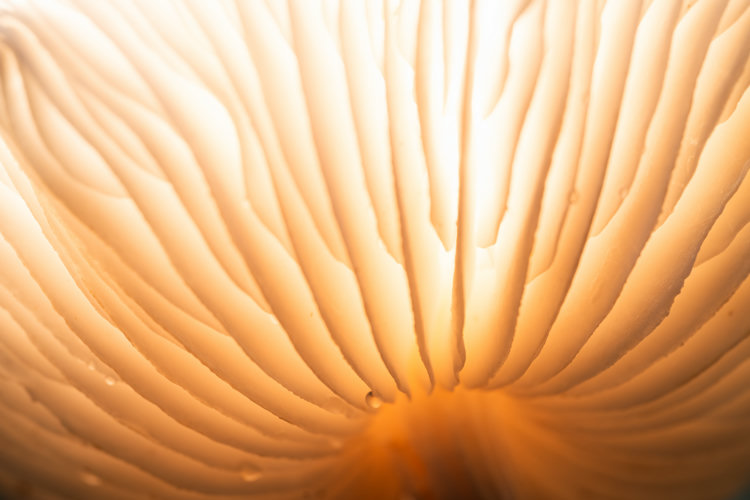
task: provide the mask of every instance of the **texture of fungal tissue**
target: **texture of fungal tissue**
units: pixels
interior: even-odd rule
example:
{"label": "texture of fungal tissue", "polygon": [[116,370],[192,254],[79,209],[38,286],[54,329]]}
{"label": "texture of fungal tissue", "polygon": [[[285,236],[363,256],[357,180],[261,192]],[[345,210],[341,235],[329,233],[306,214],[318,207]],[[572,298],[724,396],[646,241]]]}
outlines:
{"label": "texture of fungal tissue", "polygon": [[0,11],[0,494],[15,498],[193,499],[312,498],[723,499],[750,477],[750,0],[445,0],[221,0],[3,0]]}

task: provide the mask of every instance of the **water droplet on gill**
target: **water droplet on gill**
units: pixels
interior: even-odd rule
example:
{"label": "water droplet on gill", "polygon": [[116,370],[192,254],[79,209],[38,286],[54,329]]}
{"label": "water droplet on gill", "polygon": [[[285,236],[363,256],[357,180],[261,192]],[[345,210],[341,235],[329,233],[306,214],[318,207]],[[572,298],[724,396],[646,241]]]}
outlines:
{"label": "water droplet on gill", "polygon": [[104,379],[105,384],[108,386],[114,386],[116,382],[116,381],[113,377],[109,376],[106,376]]}
{"label": "water droplet on gill", "polygon": [[370,390],[365,397],[365,401],[368,406],[373,409],[377,409],[382,406],[382,402],[381,398],[376,395]]}
{"label": "water droplet on gill", "polygon": [[88,471],[82,471],[80,474],[80,478],[82,482],[88,486],[95,487],[101,485],[102,481],[98,476]]}
{"label": "water droplet on gill", "polygon": [[96,369],[96,364],[95,366],[94,362],[90,362],[88,363],[87,364],[87,369],[90,371],[95,371]]}
{"label": "water droplet on gill", "polygon": [[572,191],[570,195],[569,196],[569,202],[572,204],[576,203],[578,201],[579,197],[579,193],[576,191]]}
{"label": "water droplet on gill", "polygon": [[625,187],[619,189],[618,194],[618,195],[622,201],[623,200],[626,198],[629,191],[629,189]]}
{"label": "water droplet on gill", "polygon": [[252,482],[258,480],[262,474],[260,468],[254,465],[246,464],[241,467],[240,472],[241,477],[243,481],[248,482]]}

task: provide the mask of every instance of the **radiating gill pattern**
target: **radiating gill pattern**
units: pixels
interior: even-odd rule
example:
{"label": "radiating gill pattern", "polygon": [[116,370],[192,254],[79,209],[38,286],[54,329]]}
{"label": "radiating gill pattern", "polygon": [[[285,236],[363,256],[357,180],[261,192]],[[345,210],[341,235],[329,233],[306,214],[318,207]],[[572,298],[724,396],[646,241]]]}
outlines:
{"label": "radiating gill pattern", "polygon": [[725,498],[750,477],[750,130],[750,0],[400,1],[17,0],[0,2],[0,473],[0,491],[21,498],[193,499],[284,498],[512,498]]}

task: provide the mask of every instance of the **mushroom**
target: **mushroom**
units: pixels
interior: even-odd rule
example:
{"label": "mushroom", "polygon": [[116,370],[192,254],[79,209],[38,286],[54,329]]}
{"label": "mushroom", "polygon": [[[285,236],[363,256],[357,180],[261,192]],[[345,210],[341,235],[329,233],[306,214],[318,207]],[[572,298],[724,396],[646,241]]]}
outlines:
{"label": "mushroom", "polygon": [[750,132],[750,4],[747,0],[415,1],[168,1],[31,0],[2,2],[0,22],[0,492],[13,498],[195,499],[470,499],[722,499],[738,491],[750,475]]}

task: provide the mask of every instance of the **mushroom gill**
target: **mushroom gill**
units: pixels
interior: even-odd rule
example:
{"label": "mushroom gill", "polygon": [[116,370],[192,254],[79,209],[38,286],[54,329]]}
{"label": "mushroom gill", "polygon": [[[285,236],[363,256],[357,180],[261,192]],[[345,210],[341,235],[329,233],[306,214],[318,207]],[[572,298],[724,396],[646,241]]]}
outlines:
{"label": "mushroom gill", "polygon": [[10,498],[183,499],[689,499],[726,499],[750,479],[750,74],[750,0],[582,0],[578,1],[256,0],[13,0],[0,3],[0,493]]}

